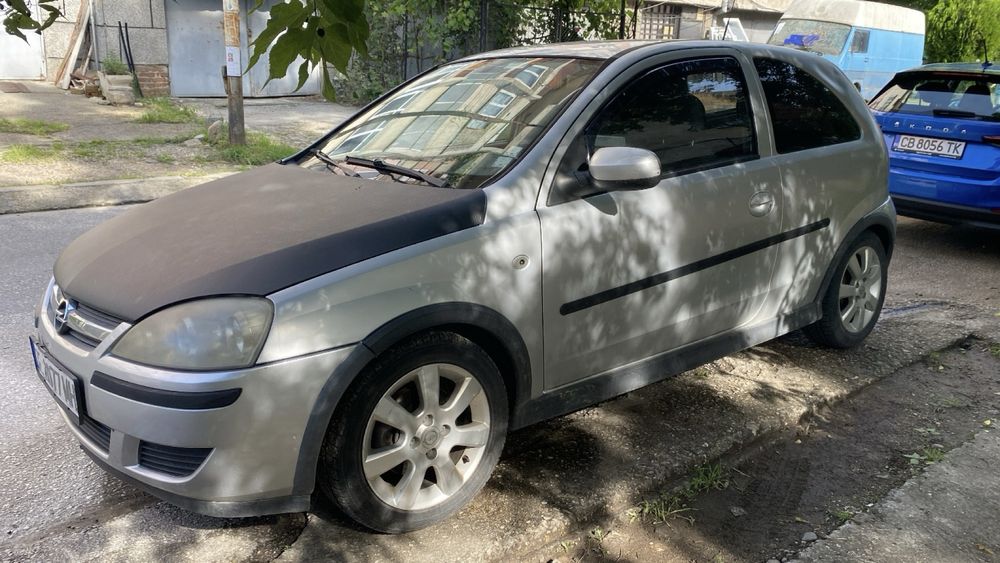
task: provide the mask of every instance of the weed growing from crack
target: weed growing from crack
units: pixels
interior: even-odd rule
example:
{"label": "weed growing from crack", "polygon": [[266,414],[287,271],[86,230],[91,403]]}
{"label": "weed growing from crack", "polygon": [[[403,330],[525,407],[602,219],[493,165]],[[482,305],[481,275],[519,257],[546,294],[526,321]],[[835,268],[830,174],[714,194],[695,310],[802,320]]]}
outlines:
{"label": "weed growing from crack", "polygon": [[687,513],[695,509],[688,507],[688,502],[701,493],[713,490],[725,490],[729,485],[728,473],[721,463],[709,463],[695,468],[694,473],[681,490],[672,494],[662,493],[658,498],[651,500],[643,500],[639,505],[628,510],[627,514],[631,522],[640,520],[654,524],[667,522],[672,519],[678,518],[694,524],[694,518]]}
{"label": "weed growing from crack", "polygon": [[850,520],[854,516],[854,512],[850,510],[844,509],[840,509],[831,512],[831,515],[836,519],[838,526]]}
{"label": "weed growing from crack", "polygon": [[688,496],[711,490],[725,490],[729,485],[729,481],[723,466],[719,463],[707,464],[697,467],[694,475],[690,480],[687,487]]}

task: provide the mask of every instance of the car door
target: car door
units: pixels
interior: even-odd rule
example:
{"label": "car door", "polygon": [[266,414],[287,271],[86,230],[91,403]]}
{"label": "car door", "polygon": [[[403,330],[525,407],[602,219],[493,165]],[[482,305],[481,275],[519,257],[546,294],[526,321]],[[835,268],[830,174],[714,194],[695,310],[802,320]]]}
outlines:
{"label": "car door", "polygon": [[[678,61],[675,53],[634,67],[611,82],[605,91],[618,92],[602,103],[591,104],[568,134],[546,199],[538,208],[542,233],[545,384],[549,389],[678,347],[749,322],[754,317],[767,293],[775,251],[760,243],[779,232],[781,219],[780,178],[777,170],[762,158],[758,131],[767,130],[759,87],[748,82],[748,62],[729,49],[698,50],[706,56]],[[654,188],[573,197],[587,180],[586,163],[593,151],[604,146],[632,146],[651,150],[661,158],[662,180]]]}

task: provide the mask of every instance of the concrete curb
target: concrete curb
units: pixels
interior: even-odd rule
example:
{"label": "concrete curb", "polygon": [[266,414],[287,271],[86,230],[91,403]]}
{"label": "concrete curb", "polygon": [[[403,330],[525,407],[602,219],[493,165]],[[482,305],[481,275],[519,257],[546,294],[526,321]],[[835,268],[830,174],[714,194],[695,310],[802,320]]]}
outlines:
{"label": "concrete curb", "polygon": [[97,206],[107,206],[146,202],[184,189],[196,185],[227,176],[234,172],[227,172],[200,176],[167,176],[137,179],[100,181],[55,185],[39,185],[4,187],[0,188],[0,214],[23,213]]}

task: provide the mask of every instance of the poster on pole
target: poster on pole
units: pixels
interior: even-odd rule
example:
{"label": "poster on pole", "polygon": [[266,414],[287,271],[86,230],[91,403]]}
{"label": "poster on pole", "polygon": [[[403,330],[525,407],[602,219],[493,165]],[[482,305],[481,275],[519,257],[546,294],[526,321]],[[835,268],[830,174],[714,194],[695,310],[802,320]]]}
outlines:
{"label": "poster on pole", "polygon": [[226,75],[232,77],[237,77],[242,74],[241,63],[241,54],[239,46],[226,46]]}

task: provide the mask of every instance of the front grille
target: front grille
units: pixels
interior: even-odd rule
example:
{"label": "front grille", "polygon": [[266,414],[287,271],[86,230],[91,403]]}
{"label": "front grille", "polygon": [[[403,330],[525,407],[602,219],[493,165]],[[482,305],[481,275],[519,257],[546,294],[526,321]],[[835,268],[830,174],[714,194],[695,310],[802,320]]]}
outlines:
{"label": "front grille", "polygon": [[92,308],[82,303],[77,302],[76,311],[80,316],[89,322],[105,327],[113,329],[123,322],[122,320]]}
{"label": "front grille", "polygon": [[140,466],[152,470],[176,477],[188,476],[200,467],[212,450],[211,448],[189,448],[175,447],[140,441],[138,457]]}
{"label": "front grille", "polygon": [[92,442],[105,452],[109,451],[111,429],[105,425],[85,415],[81,416],[81,422],[79,427],[82,433]]}
{"label": "front grille", "polygon": [[86,305],[78,302],[62,292],[58,285],[53,284],[51,293],[49,297],[49,318],[60,333],[77,346],[86,349],[93,349],[109,334],[124,321]]}

